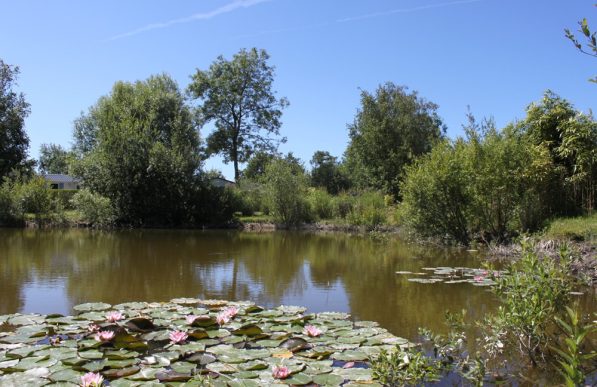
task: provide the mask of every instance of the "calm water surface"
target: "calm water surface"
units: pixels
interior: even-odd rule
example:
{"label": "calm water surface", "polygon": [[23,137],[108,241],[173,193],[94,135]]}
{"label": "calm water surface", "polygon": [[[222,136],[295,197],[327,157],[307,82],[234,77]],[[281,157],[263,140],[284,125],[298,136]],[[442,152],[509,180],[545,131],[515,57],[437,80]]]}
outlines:
{"label": "calm water surface", "polygon": [[55,313],[70,314],[72,306],[84,302],[101,301],[114,304],[129,301],[166,301],[178,297],[191,297],[236,300],[251,300],[268,308],[282,304],[307,306],[310,312],[331,311],[350,312],[356,319],[377,321],[396,335],[413,338],[420,326],[443,332],[443,314],[446,310],[459,311],[467,308],[469,318],[479,318],[496,307],[496,299],[485,289],[466,284],[420,284],[407,281],[408,276],[396,275],[396,271],[417,271],[430,266],[456,266],[481,267],[479,256],[459,250],[421,248],[393,240],[384,244],[365,237],[343,234],[314,234],[295,232],[253,233],[230,231],[183,231],[145,230],[103,232],[84,229],[46,230],[24,230],[0,229],[0,314],[19,312]]}

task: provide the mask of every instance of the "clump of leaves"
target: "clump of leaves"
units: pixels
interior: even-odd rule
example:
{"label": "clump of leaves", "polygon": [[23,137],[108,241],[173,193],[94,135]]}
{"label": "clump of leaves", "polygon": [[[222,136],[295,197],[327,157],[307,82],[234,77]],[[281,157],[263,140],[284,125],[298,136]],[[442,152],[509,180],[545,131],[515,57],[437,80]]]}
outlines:
{"label": "clump of leaves", "polygon": [[583,325],[576,311],[566,306],[567,316],[567,322],[560,318],[556,317],[556,321],[563,332],[563,342],[558,343],[557,347],[552,345],[553,350],[557,355],[557,364],[558,370],[563,377],[566,385],[571,387],[580,385],[584,385],[586,377],[586,363],[597,355],[595,351],[588,353],[583,353],[583,344],[587,336],[592,333],[597,332],[597,325],[593,322]]}
{"label": "clump of leaves", "polygon": [[441,365],[423,354],[420,350],[409,347],[404,350],[397,346],[397,350],[391,353],[382,350],[378,358],[372,362],[373,377],[383,384],[389,386],[418,385],[422,383],[436,381],[440,380]]}

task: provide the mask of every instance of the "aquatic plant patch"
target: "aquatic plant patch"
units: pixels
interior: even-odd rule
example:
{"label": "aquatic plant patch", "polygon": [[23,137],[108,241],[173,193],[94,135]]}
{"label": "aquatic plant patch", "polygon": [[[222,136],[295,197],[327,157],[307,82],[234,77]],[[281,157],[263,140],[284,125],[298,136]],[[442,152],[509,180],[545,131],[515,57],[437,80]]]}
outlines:
{"label": "aquatic plant patch", "polygon": [[351,316],[345,313],[329,313],[307,314],[305,308],[285,306],[267,310],[250,302],[235,302],[181,298],[165,303],[130,302],[112,306],[105,303],[90,303],[74,306],[75,316],[26,314],[0,315],[0,385],[121,386],[157,385],[194,386],[210,385],[224,386],[296,385],[347,386],[361,384],[380,385],[372,379],[371,362],[384,350],[390,352],[413,345],[405,339],[394,336],[373,321],[351,321]]}
{"label": "aquatic plant patch", "polygon": [[477,268],[459,267],[424,267],[420,273],[413,273],[409,271],[397,271],[396,274],[401,275],[416,275],[417,277],[408,278],[408,282],[413,282],[427,284],[441,283],[452,284],[458,284],[467,283],[476,286],[491,286],[496,284],[495,278],[505,275],[507,275],[507,271],[490,270]]}

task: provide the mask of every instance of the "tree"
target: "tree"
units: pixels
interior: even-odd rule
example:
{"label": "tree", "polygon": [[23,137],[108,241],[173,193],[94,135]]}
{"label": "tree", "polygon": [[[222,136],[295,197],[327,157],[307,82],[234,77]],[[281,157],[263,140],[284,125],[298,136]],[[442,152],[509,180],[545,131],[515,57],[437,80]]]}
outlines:
{"label": "tree", "polygon": [[42,144],[40,148],[39,167],[40,173],[45,174],[68,174],[69,161],[71,156],[70,152],[65,149],[60,145],[54,144]]}
{"label": "tree", "polygon": [[276,158],[267,165],[265,174],[262,178],[264,185],[265,197],[272,215],[276,221],[289,226],[301,223],[309,218],[309,208],[305,198],[307,195],[307,176],[299,170],[295,162],[288,158]]}
{"label": "tree", "polygon": [[19,67],[9,65],[0,59],[0,178],[7,176],[14,168],[29,168],[32,166],[31,161],[27,159],[27,153],[29,145],[29,139],[24,129],[25,119],[30,114],[30,106],[25,100],[23,93],[17,93],[13,89],[16,85],[16,80],[19,73]]}
{"label": "tree", "polygon": [[260,178],[265,172],[268,163],[272,161],[276,156],[275,154],[260,151],[253,154],[248,161],[246,166],[242,173],[243,177],[249,179],[254,180]]}
{"label": "tree", "polygon": [[434,144],[444,136],[445,128],[436,112],[438,106],[419,97],[416,92],[408,93],[406,88],[389,82],[378,87],[374,94],[365,91],[361,91],[361,106],[353,123],[348,126],[350,140],[345,156],[348,170],[352,173],[351,178],[357,187],[378,189],[399,198],[399,185],[404,167],[421,155],[430,151]]}
{"label": "tree", "polygon": [[[188,203],[193,199],[196,176],[200,165],[200,140],[191,113],[176,82],[166,75],[157,75],[136,83],[117,82],[109,95],[100,98],[87,114],[82,116],[75,125],[75,147],[78,159],[74,164],[74,170],[83,180],[87,188],[109,199],[116,210],[119,222],[130,224],[155,224],[159,225],[180,224],[188,221],[189,213]],[[85,141],[78,143],[81,126],[85,128]]]}
{"label": "tree", "polygon": [[269,136],[273,135],[278,136],[281,122],[282,109],[288,105],[288,101],[284,98],[277,99],[272,88],[274,73],[274,67],[267,64],[269,57],[266,51],[254,49],[248,50],[243,49],[229,61],[220,56],[206,71],[199,70],[193,75],[189,90],[192,97],[201,100],[197,112],[202,123],[215,121],[215,130],[207,139],[208,154],[222,154],[226,163],[233,162],[236,181],[240,176],[239,163],[244,163],[255,153],[259,151],[274,152],[280,142],[284,142],[285,138],[277,140]]}
{"label": "tree", "polygon": [[316,151],[313,156],[310,162],[311,166],[311,184],[316,187],[324,187],[328,193],[335,195],[341,191],[347,189],[349,185],[347,179],[342,172],[340,168],[340,164],[335,157],[326,151]]}
{"label": "tree", "polygon": [[[586,47],[581,44],[578,39],[569,29],[565,29],[565,35],[574,45],[579,51],[587,55],[597,58],[597,32],[591,32],[586,18],[582,18],[584,19],[578,23],[580,27],[579,32],[583,34],[587,41]],[[597,77],[590,79],[589,81],[597,83]],[[597,7],[597,4],[594,5]]]}

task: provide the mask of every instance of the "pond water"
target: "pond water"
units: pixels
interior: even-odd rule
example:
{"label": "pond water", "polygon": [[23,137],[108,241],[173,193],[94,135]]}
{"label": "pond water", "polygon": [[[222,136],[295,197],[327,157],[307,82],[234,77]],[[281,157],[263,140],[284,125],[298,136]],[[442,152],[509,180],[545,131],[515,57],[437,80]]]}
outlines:
{"label": "pond water", "polygon": [[267,307],[273,307],[281,304],[306,306],[310,312],[335,311],[351,313],[355,319],[376,321],[396,335],[412,339],[416,337],[418,326],[444,331],[443,315],[446,310],[458,311],[466,309],[470,318],[479,318],[496,307],[496,299],[484,288],[465,283],[448,284],[444,283],[428,284],[407,281],[414,275],[395,274],[399,271],[420,272],[423,267],[451,266],[480,267],[482,262],[477,254],[459,250],[425,248],[409,245],[397,240],[378,242],[367,237],[345,234],[319,234],[294,232],[253,233],[232,231],[170,230],[133,230],[104,232],[84,229],[33,230],[29,229],[0,229],[0,314],[26,312],[71,314],[73,305],[85,302],[101,301],[113,304],[129,301],[166,301],[178,297],[195,297],[209,299],[250,300]]}
{"label": "pond water", "polygon": [[[396,274],[397,271],[421,272],[423,268],[443,266],[481,267],[482,261],[478,254],[456,249],[438,249],[410,245],[394,239],[382,243],[363,236],[338,233],[322,234],[295,232],[254,233],[233,231],[169,230],[132,230],[104,232],[85,229],[0,229],[0,314],[24,312],[72,314],[72,306],[81,303],[99,301],[115,304],[130,301],[166,301],[179,297],[194,297],[207,299],[250,300],[266,307],[275,307],[281,304],[306,306],[310,312],[335,311],[351,313],[355,319],[376,321],[396,335],[411,339],[416,338],[418,326],[441,332],[445,330],[443,314],[447,309],[456,312],[466,308],[469,319],[479,319],[498,305],[495,297],[484,288],[465,283],[419,283],[407,281],[417,275]],[[583,297],[584,310],[595,310],[595,297]]]}

